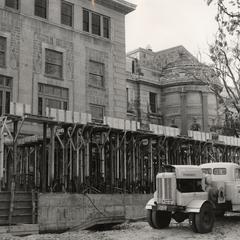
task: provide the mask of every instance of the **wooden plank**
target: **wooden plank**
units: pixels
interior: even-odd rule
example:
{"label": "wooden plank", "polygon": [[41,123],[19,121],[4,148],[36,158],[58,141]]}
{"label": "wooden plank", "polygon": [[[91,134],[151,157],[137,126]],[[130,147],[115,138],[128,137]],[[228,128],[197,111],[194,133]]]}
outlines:
{"label": "wooden plank", "polygon": [[153,155],[152,142],[152,138],[150,138],[149,141],[149,150],[150,164],[150,185],[151,187],[154,180],[153,169]]}
{"label": "wooden plank", "polygon": [[35,219],[36,221],[36,209],[37,211],[36,207],[36,203],[35,199],[36,201],[35,192],[36,191],[32,190],[32,224],[35,224],[36,223]]}
{"label": "wooden plank", "polygon": [[49,156],[48,161],[48,186],[52,186],[54,179],[54,170],[55,154],[55,129],[54,127],[50,127],[50,145],[49,143],[50,148],[48,152]]}
{"label": "wooden plank", "polygon": [[102,133],[101,136],[102,147],[101,148],[101,175],[104,180],[105,178],[105,153],[104,144],[103,146],[105,139],[104,133]]}
{"label": "wooden plank", "polygon": [[14,180],[11,184],[11,196],[10,201],[9,216],[9,222],[8,222],[10,226],[12,223],[12,219],[14,208],[14,201],[15,187],[15,183]]}
{"label": "wooden plank", "polygon": [[120,144],[119,141],[119,135],[117,132],[116,139],[117,139],[116,142],[117,140],[116,147],[117,148],[116,155],[116,177],[118,180],[120,176],[119,175],[120,167],[119,169],[120,165],[119,162],[120,164],[120,151],[119,147],[120,149],[119,144]]}
{"label": "wooden plank", "polygon": [[46,149],[47,143],[47,124],[45,123],[43,123],[43,150],[42,155],[41,174],[42,190],[43,193],[46,192],[47,188],[47,165],[46,167],[47,161],[47,155],[46,157],[47,151],[47,147]]}

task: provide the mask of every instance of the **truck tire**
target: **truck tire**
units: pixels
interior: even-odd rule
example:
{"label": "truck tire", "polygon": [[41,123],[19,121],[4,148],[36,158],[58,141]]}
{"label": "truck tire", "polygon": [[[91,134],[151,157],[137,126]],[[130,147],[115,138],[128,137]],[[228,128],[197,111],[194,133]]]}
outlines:
{"label": "truck tire", "polygon": [[206,233],[211,232],[214,224],[214,213],[213,208],[211,204],[207,202],[205,202],[201,207],[199,213],[196,213],[195,218],[195,222],[197,231],[200,233]]}
{"label": "truck tire", "polygon": [[197,233],[198,231],[196,227],[196,223],[195,219],[196,215],[195,213],[190,213],[189,216],[189,222],[190,228],[191,228],[193,232]]}
{"label": "truck tire", "polygon": [[150,227],[155,228],[152,220],[152,210],[148,209],[147,212],[147,216],[146,214],[147,221],[150,226]]}
{"label": "truck tire", "polygon": [[154,228],[160,229],[167,228],[169,226],[171,219],[171,212],[165,211],[152,211],[152,221]]}

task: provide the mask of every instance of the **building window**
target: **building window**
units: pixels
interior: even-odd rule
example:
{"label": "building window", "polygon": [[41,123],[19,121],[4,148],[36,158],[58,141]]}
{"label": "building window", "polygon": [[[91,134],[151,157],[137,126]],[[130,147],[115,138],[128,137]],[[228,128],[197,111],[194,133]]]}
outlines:
{"label": "building window", "polygon": [[103,122],[104,114],[104,106],[92,104],[90,106],[91,116],[92,114],[92,120],[95,122],[103,123],[101,122]]}
{"label": "building window", "polygon": [[62,79],[63,73],[63,53],[59,52],[54,50],[46,49],[45,56],[45,72],[48,76],[60,79]]}
{"label": "building window", "polygon": [[0,67],[5,67],[6,65],[6,38],[4,37],[0,37]]}
{"label": "building window", "polygon": [[11,78],[4,76],[0,75],[0,115],[7,114],[11,113],[10,112],[10,106],[12,91],[12,78]]}
{"label": "building window", "polygon": [[43,18],[47,18],[47,0],[35,0],[35,16],[37,16]]}
{"label": "building window", "polygon": [[126,88],[128,89],[126,89],[127,99],[127,112],[134,112],[134,93],[133,89]]}
{"label": "building window", "polygon": [[104,64],[102,63],[90,60],[89,65],[89,84],[92,86],[96,87],[100,87],[100,88],[104,87]]}
{"label": "building window", "polygon": [[62,0],[61,11],[61,23],[68,26],[73,26],[73,4],[63,1]]}
{"label": "building window", "polygon": [[68,89],[56,86],[45,84],[39,83],[38,86],[38,114],[40,115],[44,115],[46,107],[58,109],[68,110],[69,100],[68,101],[69,97]]}
{"label": "building window", "polygon": [[84,9],[83,12],[83,31],[89,32],[89,12],[88,11]]}
{"label": "building window", "polygon": [[107,17],[103,17],[103,37],[108,38],[109,38],[110,33],[109,28],[110,30],[110,19]]}
{"label": "building window", "polygon": [[136,64],[135,60],[132,60],[132,72],[133,74],[136,73]]}
{"label": "building window", "polygon": [[99,35],[100,37],[101,33],[101,26],[100,22],[101,20],[100,15],[98,15],[94,13],[92,13],[92,34]]}
{"label": "building window", "polygon": [[[95,35],[101,36],[105,38],[110,38],[110,18],[96,13],[90,11],[85,9],[83,9],[83,31],[88,32],[90,32]],[[91,17],[91,21],[89,20]]]}
{"label": "building window", "polygon": [[150,108],[150,112],[155,113],[156,113],[157,108],[156,105],[156,95],[157,97],[156,93],[150,92],[149,95]]}
{"label": "building window", "polygon": [[5,6],[10,8],[18,10],[19,8],[19,0],[6,0],[5,2]]}

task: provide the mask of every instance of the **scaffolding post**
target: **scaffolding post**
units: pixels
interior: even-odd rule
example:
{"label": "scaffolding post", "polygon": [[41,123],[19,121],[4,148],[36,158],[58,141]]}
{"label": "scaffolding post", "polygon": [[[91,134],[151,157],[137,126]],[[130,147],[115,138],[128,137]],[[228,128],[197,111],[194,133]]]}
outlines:
{"label": "scaffolding post", "polygon": [[46,185],[47,181],[46,183],[47,175],[47,123],[43,123],[43,149],[42,156],[41,173],[42,188],[42,192],[45,193],[47,190],[46,186],[47,184]]}

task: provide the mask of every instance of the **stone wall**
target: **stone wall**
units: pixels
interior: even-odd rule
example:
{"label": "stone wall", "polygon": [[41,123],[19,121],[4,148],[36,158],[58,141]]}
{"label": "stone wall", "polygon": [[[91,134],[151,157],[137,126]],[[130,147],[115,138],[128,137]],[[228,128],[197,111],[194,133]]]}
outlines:
{"label": "stone wall", "polygon": [[139,219],[145,217],[145,206],[148,201],[153,196],[149,194],[101,194],[90,194],[86,195],[80,194],[55,193],[53,194],[39,194],[38,219],[39,226],[41,232],[48,231],[63,231],[90,221],[103,216],[109,217],[120,216],[125,216],[126,219]]}

